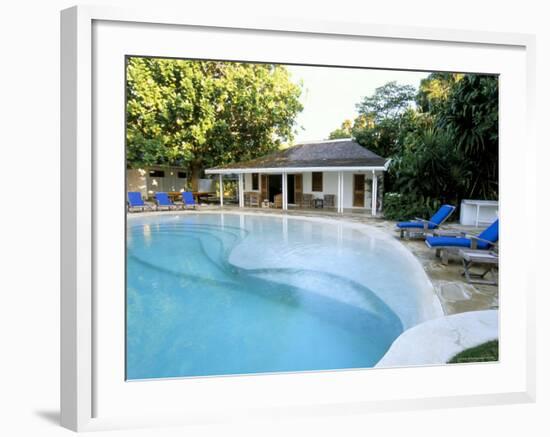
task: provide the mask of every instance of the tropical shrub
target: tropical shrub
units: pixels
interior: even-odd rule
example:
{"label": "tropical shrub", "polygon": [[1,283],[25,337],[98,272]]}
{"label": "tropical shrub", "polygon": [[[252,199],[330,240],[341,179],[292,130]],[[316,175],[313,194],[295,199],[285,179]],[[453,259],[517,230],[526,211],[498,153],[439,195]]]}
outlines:
{"label": "tropical shrub", "polygon": [[390,192],[384,195],[384,215],[387,219],[400,221],[405,220],[410,220],[418,217],[421,218],[430,218],[440,206],[439,200],[421,195],[405,194]]}

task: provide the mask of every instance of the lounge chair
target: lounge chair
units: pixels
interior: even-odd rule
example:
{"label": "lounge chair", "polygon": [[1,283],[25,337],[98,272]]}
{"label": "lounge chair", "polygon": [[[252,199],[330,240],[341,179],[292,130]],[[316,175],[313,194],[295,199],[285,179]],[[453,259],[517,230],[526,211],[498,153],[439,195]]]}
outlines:
{"label": "lounge chair", "polygon": [[146,209],[153,210],[155,209],[155,206],[149,203],[144,202],[140,192],[127,192],[127,203],[128,211],[130,212],[137,209],[143,211]]}
{"label": "lounge chair", "polygon": [[157,209],[165,208],[169,210],[178,208],[178,205],[176,204],[171,200],[166,192],[157,192],[156,194],[155,192],[155,197],[157,205]]}
{"label": "lounge chair", "polygon": [[191,207],[196,210],[196,203],[194,198],[192,192],[188,191],[184,191],[183,193],[182,191],[182,199],[184,204],[184,208]]}
{"label": "lounge chair", "polygon": [[497,219],[487,228],[477,236],[470,235],[464,232],[460,232],[457,236],[434,236],[426,238],[425,242],[428,247],[436,249],[436,255],[441,257],[443,264],[448,264],[448,255],[450,251],[457,251],[464,248],[478,250],[490,250],[496,248],[499,236],[499,224]]}
{"label": "lounge chair", "polygon": [[420,234],[421,236],[425,236],[427,232],[435,229],[442,225],[451,215],[454,211],[456,207],[446,204],[441,206],[437,212],[428,220],[426,220],[419,218],[415,218],[415,221],[401,222],[397,223],[397,228],[400,232],[400,238],[408,237],[412,234]]}

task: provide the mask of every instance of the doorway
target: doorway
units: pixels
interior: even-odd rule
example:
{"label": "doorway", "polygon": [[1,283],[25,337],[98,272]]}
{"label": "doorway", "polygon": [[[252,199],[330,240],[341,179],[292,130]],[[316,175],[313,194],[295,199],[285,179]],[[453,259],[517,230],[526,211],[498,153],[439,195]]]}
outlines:
{"label": "doorway", "polygon": [[275,195],[283,193],[282,192],[282,175],[274,175],[272,174],[268,176],[268,197],[270,202],[274,202],[274,199]]}
{"label": "doorway", "polygon": [[287,174],[287,200],[289,204],[295,204],[295,175],[291,174]]}
{"label": "doorway", "polygon": [[365,207],[364,199],[365,201],[365,174],[354,174],[353,181],[354,181],[353,186],[353,207]]}

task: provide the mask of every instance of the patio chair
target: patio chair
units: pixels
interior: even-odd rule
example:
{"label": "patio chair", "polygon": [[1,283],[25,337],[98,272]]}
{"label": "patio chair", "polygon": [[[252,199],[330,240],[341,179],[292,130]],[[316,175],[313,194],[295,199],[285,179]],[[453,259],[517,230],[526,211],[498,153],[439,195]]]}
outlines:
{"label": "patio chair", "polygon": [[127,192],[127,208],[129,212],[135,211],[137,209],[142,211],[149,210],[154,210],[155,206],[149,203],[144,202],[140,192]]}
{"label": "patio chair", "polygon": [[196,209],[196,203],[192,192],[188,191],[184,191],[183,193],[182,191],[182,198],[184,206],[184,208],[193,207],[191,208]]}
{"label": "patio chair", "polygon": [[163,208],[168,209],[166,210],[177,209],[178,205],[176,204],[171,200],[166,192],[157,192],[156,194],[155,192],[155,197],[157,205],[157,210]]}
{"label": "patio chair", "polygon": [[278,194],[274,196],[274,207],[277,208],[282,208],[282,194]]}
{"label": "patio chair", "polygon": [[421,236],[425,236],[428,231],[436,229],[444,223],[451,215],[456,210],[454,206],[445,204],[441,206],[437,212],[428,220],[426,220],[419,218],[415,218],[415,221],[401,222],[397,223],[397,228],[400,232],[400,238],[409,237],[413,234],[418,234]]}
{"label": "patio chair", "polygon": [[331,194],[325,194],[323,198],[324,202],[323,203],[323,207],[326,208],[334,208],[335,206],[335,195]]}
{"label": "patio chair", "polygon": [[497,248],[497,244],[499,236],[499,227],[497,218],[493,223],[477,236],[472,235],[462,232],[455,236],[437,236],[427,237],[425,242],[428,247],[436,249],[436,257],[441,257],[443,264],[447,264],[449,252],[454,251],[458,251],[464,248],[476,250],[489,250]]}
{"label": "patio chair", "polygon": [[302,194],[302,200],[300,206],[303,208],[312,208],[313,202],[313,195],[311,194]]}
{"label": "patio chair", "polygon": [[295,194],[295,205],[298,207],[302,207],[303,203],[303,194],[300,192],[296,193]]}
{"label": "patio chair", "polygon": [[260,207],[260,194],[257,192],[250,192],[249,195],[249,206],[252,207]]}

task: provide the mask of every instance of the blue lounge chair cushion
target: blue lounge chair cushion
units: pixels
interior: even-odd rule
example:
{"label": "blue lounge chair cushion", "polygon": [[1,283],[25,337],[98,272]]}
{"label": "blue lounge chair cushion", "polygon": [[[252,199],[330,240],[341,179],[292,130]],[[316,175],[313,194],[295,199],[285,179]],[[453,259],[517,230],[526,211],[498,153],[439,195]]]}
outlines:
{"label": "blue lounge chair cushion", "polygon": [[[430,237],[426,238],[426,244],[430,247],[462,247],[471,248],[471,241],[469,238],[446,236],[437,236],[435,237]],[[482,245],[480,241],[479,243],[478,247]],[[486,245],[488,243],[482,243]]]}
{"label": "blue lounge chair cushion", "polygon": [[141,192],[128,192],[128,201],[130,206],[133,207],[142,206],[146,206],[141,196]]}
{"label": "blue lounge chair cushion", "polygon": [[182,193],[182,197],[185,204],[186,205],[195,205],[195,202],[192,192],[186,191]]}
{"label": "blue lounge chair cushion", "polygon": [[479,238],[489,241],[494,242],[498,241],[499,237],[499,220],[497,219],[486,229],[481,233],[479,234]]}
{"label": "blue lounge chair cushion", "polygon": [[158,192],[154,195],[157,201],[160,206],[174,206],[174,204],[170,199],[166,192]]}
{"label": "blue lounge chair cushion", "polygon": [[[462,237],[442,236],[436,236],[426,238],[426,244],[430,247],[465,247],[469,248],[472,247],[471,239]],[[476,244],[476,248],[481,249],[489,249],[491,245],[489,242],[496,243],[499,238],[499,230],[498,219],[477,236],[479,238],[486,241],[477,240]]]}
{"label": "blue lounge chair cushion", "polygon": [[440,209],[431,217],[430,222],[434,223],[438,225],[442,223],[454,210],[454,206],[446,204],[445,204],[440,207]]}
{"label": "blue lounge chair cushion", "polygon": [[[441,206],[439,210],[430,218],[428,225],[428,229],[434,229],[444,221],[454,210],[454,206],[445,204]],[[418,221],[410,221],[408,222],[401,222],[397,223],[397,228],[417,228],[421,229],[424,228],[424,222]]]}
{"label": "blue lounge chair cushion", "polygon": [[[401,222],[397,223],[397,227],[400,228],[414,228],[423,229],[424,227],[424,223],[422,222],[417,221],[415,222]],[[431,224],[427,224],[430,229],[434,227],[435,226]]]}

